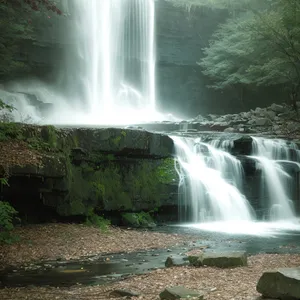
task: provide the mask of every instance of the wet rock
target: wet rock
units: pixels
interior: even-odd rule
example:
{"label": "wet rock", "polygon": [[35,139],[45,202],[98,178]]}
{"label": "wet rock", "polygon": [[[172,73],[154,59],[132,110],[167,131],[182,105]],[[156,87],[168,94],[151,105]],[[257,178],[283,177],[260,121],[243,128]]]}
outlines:
{"label": "wet rock", "polygon": [[270,120],[274,120],[276,116],[276,113],[273,111],[269,110],[265,112],[265,117],[269,118]]}
{"label": "wet rock", "polygon": [[172,287],[166,288],[165,290],[160,293],[160,299],[164,300],[183,299],[191,298],[193,297],[200,300],[204,299],[204,293],[201,291],[197,291],[185,288],[186,287],[178,286],[174,286]]}
{"label": "wet rock", "polygon": [[270,108],[271,110],[277,113],[281,113],[285,111],[284,107],[281,105],[280,105],[273,103]]}
{"label": "wet rock", "polygon": [[191,263],[191,258],[190,260],[191,264],[198,267],[201,266],[210,266],[222,268],[229,268],[241,266],[246,266],[247,264],[247,257],[245,252],[228,252],[226,253],[204,253],[200,255],[197,259],[193,258]]}
{"label": "wet rock", "polygon": [[168,267],[180,266],[189,265],[189,262],[187,257],[173,255],[168,257],[165,263],[165,266]]}
{"label": "wet rock", "polygon": [[278,270],[268,271],[264,272],[259,280],[256,289],[260,293],[265,297],[286,300],[284,299],[293,300],[300,299],[300,268],[283,268]]}
{"label": "wet rock", "polygon": [[224,133],[225,132],[231,133],[236,131],[235,130],[233,127],[229,127],[229,128],[224,129]]}
{"label": "wet rock", "polygon": [[128,298],[135,297],[139,297],[141,294],[137,292],[132,290],[122,289],[117,289],[113,291],[110,294],[111,297],[117,297],[115,298],[126,297],[130,297]]}
{"label": "wet rock", "polygon": [[270,119],[266,118],[257,118],[255,121],[255,125],[260,126],[265,126],[272,125],[272,123]]}
{"label": "wet rock", "polygon": [[294,131],[298,131],[300,128],[300,123],[293,122],[289,122],[286,127],[288,130],[294,132]]}

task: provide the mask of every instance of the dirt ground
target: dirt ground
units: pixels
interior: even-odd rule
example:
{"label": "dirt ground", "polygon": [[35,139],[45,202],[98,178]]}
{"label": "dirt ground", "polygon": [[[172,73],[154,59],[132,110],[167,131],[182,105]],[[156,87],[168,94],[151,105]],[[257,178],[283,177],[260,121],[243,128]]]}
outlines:
{"label": "dirt ground", "polygon": [[10,266],[17,266],[22,264],[45,260],[54,260],[59,259],[66,260],[77,259],[81,257],[108,253],[131,252],[143,249],[166,248],[184,243],[190,241],[191,237],[182,235],[161,233],[148,231],[141,231],[111,227],[107,232],[102,232],[97,228],[76,224],[48,224],[44,225],[34,225],[16,228],[14,234],[20,237],[20,242],[10,245],[0,245],[0,269]]}

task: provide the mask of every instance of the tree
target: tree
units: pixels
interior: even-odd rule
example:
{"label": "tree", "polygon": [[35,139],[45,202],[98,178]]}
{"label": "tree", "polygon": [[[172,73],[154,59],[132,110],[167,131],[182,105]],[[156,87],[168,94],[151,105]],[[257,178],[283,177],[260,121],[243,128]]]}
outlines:
{"label": "tree", "polygon": [[185,7],[189,9],[194,6],[201,6],[219,9],[243,9],[248,6],[251,5],[261,4],[262,0],[166,0],[172,3],[173,5],[181,7]]}
{"label": "tree", "polygon": [[56,6],[54,2],[47,0],[0,0],[0,33],[1,31],[0,40],[0,78],[7,80],[10,76],[21,75],[29,71],[30,71],[30,65],[24,61],[20,60],[20,50],[25,43],[31,43],[35,37],[35,20],[42,17],[44,12],[49,11],[52,13],[60,15],[61,11]]}
{"label": "tree", "polygon": [[292,102],[295,107],[300,91],[300,3],[296,0],[278,0],[272,2],[269,8],[261,12],[252,10],[228,21],[220,26],[213,36],[209,46],[204,49],[204,58],[198,63],[203,69],[203,73],[211,78],[214,82],[211,87],[217,89],[240,86],[249,86],[256,87],[261,86],[284,85],[288,91]]}

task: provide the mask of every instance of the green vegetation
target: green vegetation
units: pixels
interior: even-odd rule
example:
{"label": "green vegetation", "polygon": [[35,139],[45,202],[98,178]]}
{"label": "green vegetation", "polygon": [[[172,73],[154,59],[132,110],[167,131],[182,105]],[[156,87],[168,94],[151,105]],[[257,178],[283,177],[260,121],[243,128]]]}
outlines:
{"label": "green vegetation", "polygon": [[159,182],[165,184],[169,184],[174,182],[178,179],[178,175],[175,169],[175,162],[173,158],[166,158],[160,166],[158,166],[156,173]]}
{"label": "green vegetation", "polygon": [[0,142],[2,141],[6,141],[10,139],[17,139],[19,140],[23,138],[22,131],[22,129],[20,125],[15,123],[0,123]]}
{"label": "green vegetation", "polygon": [[124,225],[134,227],[154,227],[155,225],[155,223],[149,212],[147,212],[141,211],[143,212],[135,213],[123,213],[122,216],[122,220],[124,224]]}
{"label": "green vegetation", "polygon": [[110,222],[110,221],[99,215],[95,214],[94,209],[89,209],[88,213],[87,214],[85,224],[88,226],[93,226],[99,228],[101,231],[106,232],[107,232],[111,223]]}
{"label": "green vegetation", "polygon": [[252,10],[222,24],[214,35],[209,47],[204,49],[205,56],[199,64],[203,69],[204,74],[214,80],[214,84],[210,87],[218,89],[247,86],[256,87],[260,86],[283,85],[288,92],[291,100],[294,105],[299,95],[300,88],[300,3],[296,0],[277,0],[269,7],[263,11],[259,12]]}
{"label": "green vegetation", "polygon": [[[38,31],[41,20],[45,19],[48,23],[50,18],[46,18],[45,14],[40,12],[47,10],[47,15],[49,15],[49,10],[51,11],[50,15],[59,14],[63,13],[50,1],[20,0],[0,0],[0,30],[1,34],[0,45],[0,79],[9,79],[26,74],[31,71],[31,66],[25,50],[28,45],[32,44]],[[20,57],[20,53],[23,53],[22,57]]]}
{"label": "green vegetation", "polygon": [[[0,201],[0,243],[5,243],[9,244],[14,242],[18,240],[18,237],[12,234],[12,230],[14,229],[13,221],[18,218],[15,217],[18,213],[8,202]],[[2,189],[3,185],[9,185],[8,183],[8,179],[4,178],[0,178],[0,188],[1,186],[0,192]]]}
{"label": "green vegetation", "polygon": [[220,9],[227,9],[235,11],[225,23],[220,25],[212,37],[208,47],[203,49],[203,56],[199,62],[204,74],[210,78],[212,83],[209,87],[215,89],[236,89],[242,96],[244,88],[251,89],[266,86],[280,86],[286,90],[292,104],[296,107],[296,102],[299,98],[300,89],[300,0],[274,0],[270,1],[246,0],[168,0],[175,5],[187,6],[190,10],[191,6],[201,6]]}
{"label": "green vegetation", "polygon": [[18,237],[12,234],[12,231],[14,228],[13,222],[16,217],[16,215],[19,213],[7,202],[0,201],[0,243],[5,243],[9,244],[14,242],[18,240]]}

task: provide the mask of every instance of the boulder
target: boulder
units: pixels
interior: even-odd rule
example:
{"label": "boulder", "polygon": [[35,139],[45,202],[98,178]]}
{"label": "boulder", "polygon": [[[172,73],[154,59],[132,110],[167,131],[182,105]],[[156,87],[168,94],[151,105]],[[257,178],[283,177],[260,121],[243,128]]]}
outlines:
{"label": "boulder", "polygon": [[268,119],[274,120],[276,116],[276,113],[274,111],[270,110],[265,112],[265,117],[270,118]]}
{"label": "boulder", "polygon": [[263,273],[259,280],[256,288],[259,293],[266,297],[284,300],[295,300],[300,299],[300,267],[296,268],[283,268],[271,271],[267,271]]}
{"label": "boulder", "polygon": [[232,133],[236,131],[233,127],[229,127],[223,130],[225,131],[223,132]]}
{"label": "boulder", "polygon": [[189,265],[189,262],[187,257],[177,255],[174,255],[170,256],[166,259],[165,266],[168,267],[180,266]]}
{"label": "boulder", "polygon": [[281,113],[285,111],[284,107],[281,105],[280,105],[273,103],[270,108],[271,110],[277,113]]}
{"label": "boulder", "polygon": [[185,288],[186,287],[178,286],[174,286],[172,287],[166,288],[165,290],[160,293],[160,299],[165,300],[182,299],[186,299],[191,298],[193,297],[197,299],[202,300],[204,299],[204,293],[201,291],[197,291]]}
{"label": "boulder", "polygon": [[223,268],[230,268],[242,266],[246,266],[247,264],[247,257],[245,252],[237,252],[217,253],[205,252],[196,259],[194,258],[196,257],[190,258],[189,257],[190,262],[195,266],[207,266]]}
{"label": "boulder", "polygon": [[255,121],[255,125],[260,126],[267,126],[272,125],[272,123],[270,119],[268,118],[257,118]]}

